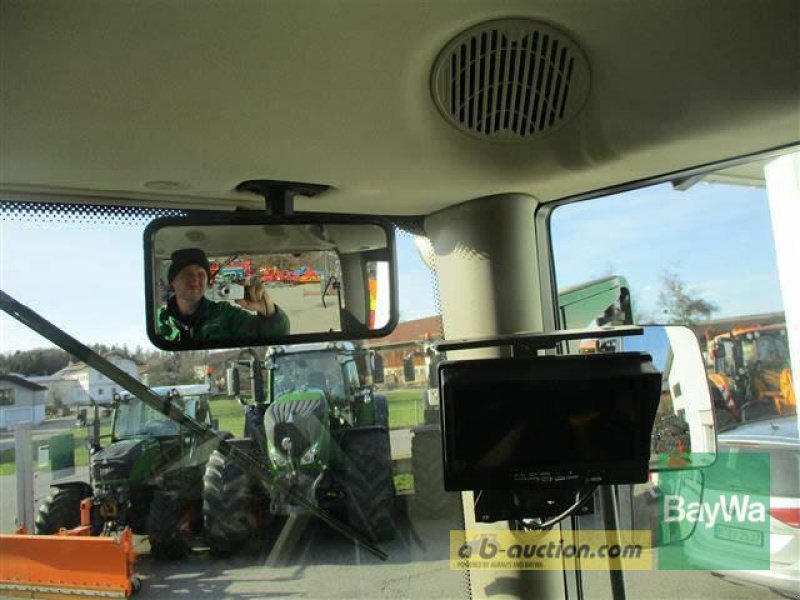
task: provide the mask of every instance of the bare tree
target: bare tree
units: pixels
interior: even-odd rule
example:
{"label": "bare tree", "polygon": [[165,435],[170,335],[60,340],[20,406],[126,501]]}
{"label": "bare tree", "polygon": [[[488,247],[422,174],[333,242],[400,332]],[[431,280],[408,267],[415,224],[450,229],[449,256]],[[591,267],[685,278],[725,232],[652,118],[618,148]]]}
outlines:
{"label": "bare tree", "polygon": [[599,274],[593,274],[592,279],[602,279],[614,276],[620,275],[619,270],[613,262],[607,263]]}
{"label": "bare tree", "polygon": [[692,325],[701,320],[708,320],[713,312],[719,310],[717,305],[699,296],[695,290],[687,288],[685,283],[678,274],[672,271],[664,271],[661,278],[662,288],[659,293],[658,304],[667,323],[675,324]]}

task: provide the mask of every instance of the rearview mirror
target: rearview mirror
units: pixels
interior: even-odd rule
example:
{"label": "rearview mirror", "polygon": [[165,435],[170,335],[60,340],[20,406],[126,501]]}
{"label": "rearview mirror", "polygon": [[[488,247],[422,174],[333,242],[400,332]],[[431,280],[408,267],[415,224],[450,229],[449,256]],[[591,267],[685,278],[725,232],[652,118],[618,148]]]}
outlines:
{"label": "rearview mirror", "polygon": [[398,319],[394,236],[392,226],[381,219],[336,215],[247,216],[216,213],[212,215],[161,218],[152,222],[144,232],[147,324],[148,338],[159,348],[173,350],[221,348],[382,337],[391,333]]}

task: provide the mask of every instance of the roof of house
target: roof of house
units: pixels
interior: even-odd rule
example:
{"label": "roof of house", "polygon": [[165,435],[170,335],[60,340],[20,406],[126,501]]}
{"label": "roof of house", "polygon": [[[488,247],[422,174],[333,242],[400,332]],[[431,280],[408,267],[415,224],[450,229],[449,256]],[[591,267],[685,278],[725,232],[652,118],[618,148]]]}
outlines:
{"label": "roof of house", "polygon": [[31,382],[39,384],[62,382],[62,378],[55,374],[50,375],[34,376],[27,377],[26,379]]}
{"label": "roof of house", "polygon": [[412,320],[399,323],[393,332],[386,337],[367,340],[363,343],[365,347],[375,348],[381,346],[402,345],[421,340],[432,340],[441,339],[443,334],[442,329],[441,317],[437,315],[418,319]]}
{"label": "roof of house", "polygon": [[53,375],[59,375],[74,371],[80,370],[86,367],[85,363],[79,362],[77,363],[70,363],[55,373]]}
{"label": "roof of house", "polygon": [[[59,377],[87,369],[93,368],[83,362],[79,361],[74,363],[71,363],[62,369],[53,374]],[[128,360],[138,366],[142,364],[131,358],[127,358],[116,352],[113,352],[102,356],[106,359],[110,360],[115,357],[124,360]]]}
{"label": "roof of house", "polygon": [[697,336],[703,338],[708,332],[708,335],[715,336],[735,328],[753,326],[763,326],[772,325],[786,322],[785,312],[775,312],[769,313],[723,318],[696,323],[691,328]]}
{"label": "roof of house", "polygon": [[0,374],[0,381],[7,381],[30,390],[37,391],[43,391],[47,389],[47,388],[36,383],[34,383],[20,376],[12,374]]}

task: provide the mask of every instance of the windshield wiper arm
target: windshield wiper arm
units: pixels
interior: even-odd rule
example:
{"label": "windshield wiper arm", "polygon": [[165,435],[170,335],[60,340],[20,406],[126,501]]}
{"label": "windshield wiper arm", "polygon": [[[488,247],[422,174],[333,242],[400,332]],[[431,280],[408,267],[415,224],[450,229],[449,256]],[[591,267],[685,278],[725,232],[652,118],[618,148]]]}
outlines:
{"label": "windshield wiper arm", "polygon": [[163,398],[127,373],[0,289],[0,308],[20,322],[104,375],[147,404],[197,435],[201,443],[216,441],[218,451],[232,461],[269,491],[271,487],[277,488],[293,501],[346,537],[362,546],[379,559],[386,560],[389,555],[351,527],[320,508],[275,477],[247,453],[231,444],[208,427],[189,417],[176,406],[172,405],[169,398]]}

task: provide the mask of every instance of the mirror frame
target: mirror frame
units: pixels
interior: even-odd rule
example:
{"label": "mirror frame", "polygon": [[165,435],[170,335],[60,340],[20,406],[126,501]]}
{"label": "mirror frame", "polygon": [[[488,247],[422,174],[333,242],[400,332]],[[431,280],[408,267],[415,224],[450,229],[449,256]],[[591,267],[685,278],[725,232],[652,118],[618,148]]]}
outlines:
{"label": "mirror frame", "polygon": [[[159,349],[173,351],[204,350],[251,347],[318,342],[359,340],[386,337],[396,328],[399,318],[396,245],[394,227],[390,221],[381,217],[338,213],[295,213],[288,215],[271,215],[260,212],[228,212],[204,211],[188,213],[184,216],[159,217],[150,222],[146,227],[143,234],[144,262],[144,281],[146,330],[150,342]],[[380,329],[370,329],[366,327],[356,330],[294,334],[259,340],[257,344],[242,344],[235,340],[230,343],[214,342],[196,342],[189,348],[168,342],[157,335],[155,324],[156,308],[151,287],[155,277],[153,249],[153,238],[159,230],[172,226],[223,226],[266,225],[318,225],[322,224],[351,225],[371,225],[379,227],[385,231],[387,244],[385,251],[370,251],[370,253],[383,254],[389,264],[390,302],[388,323]]]}

